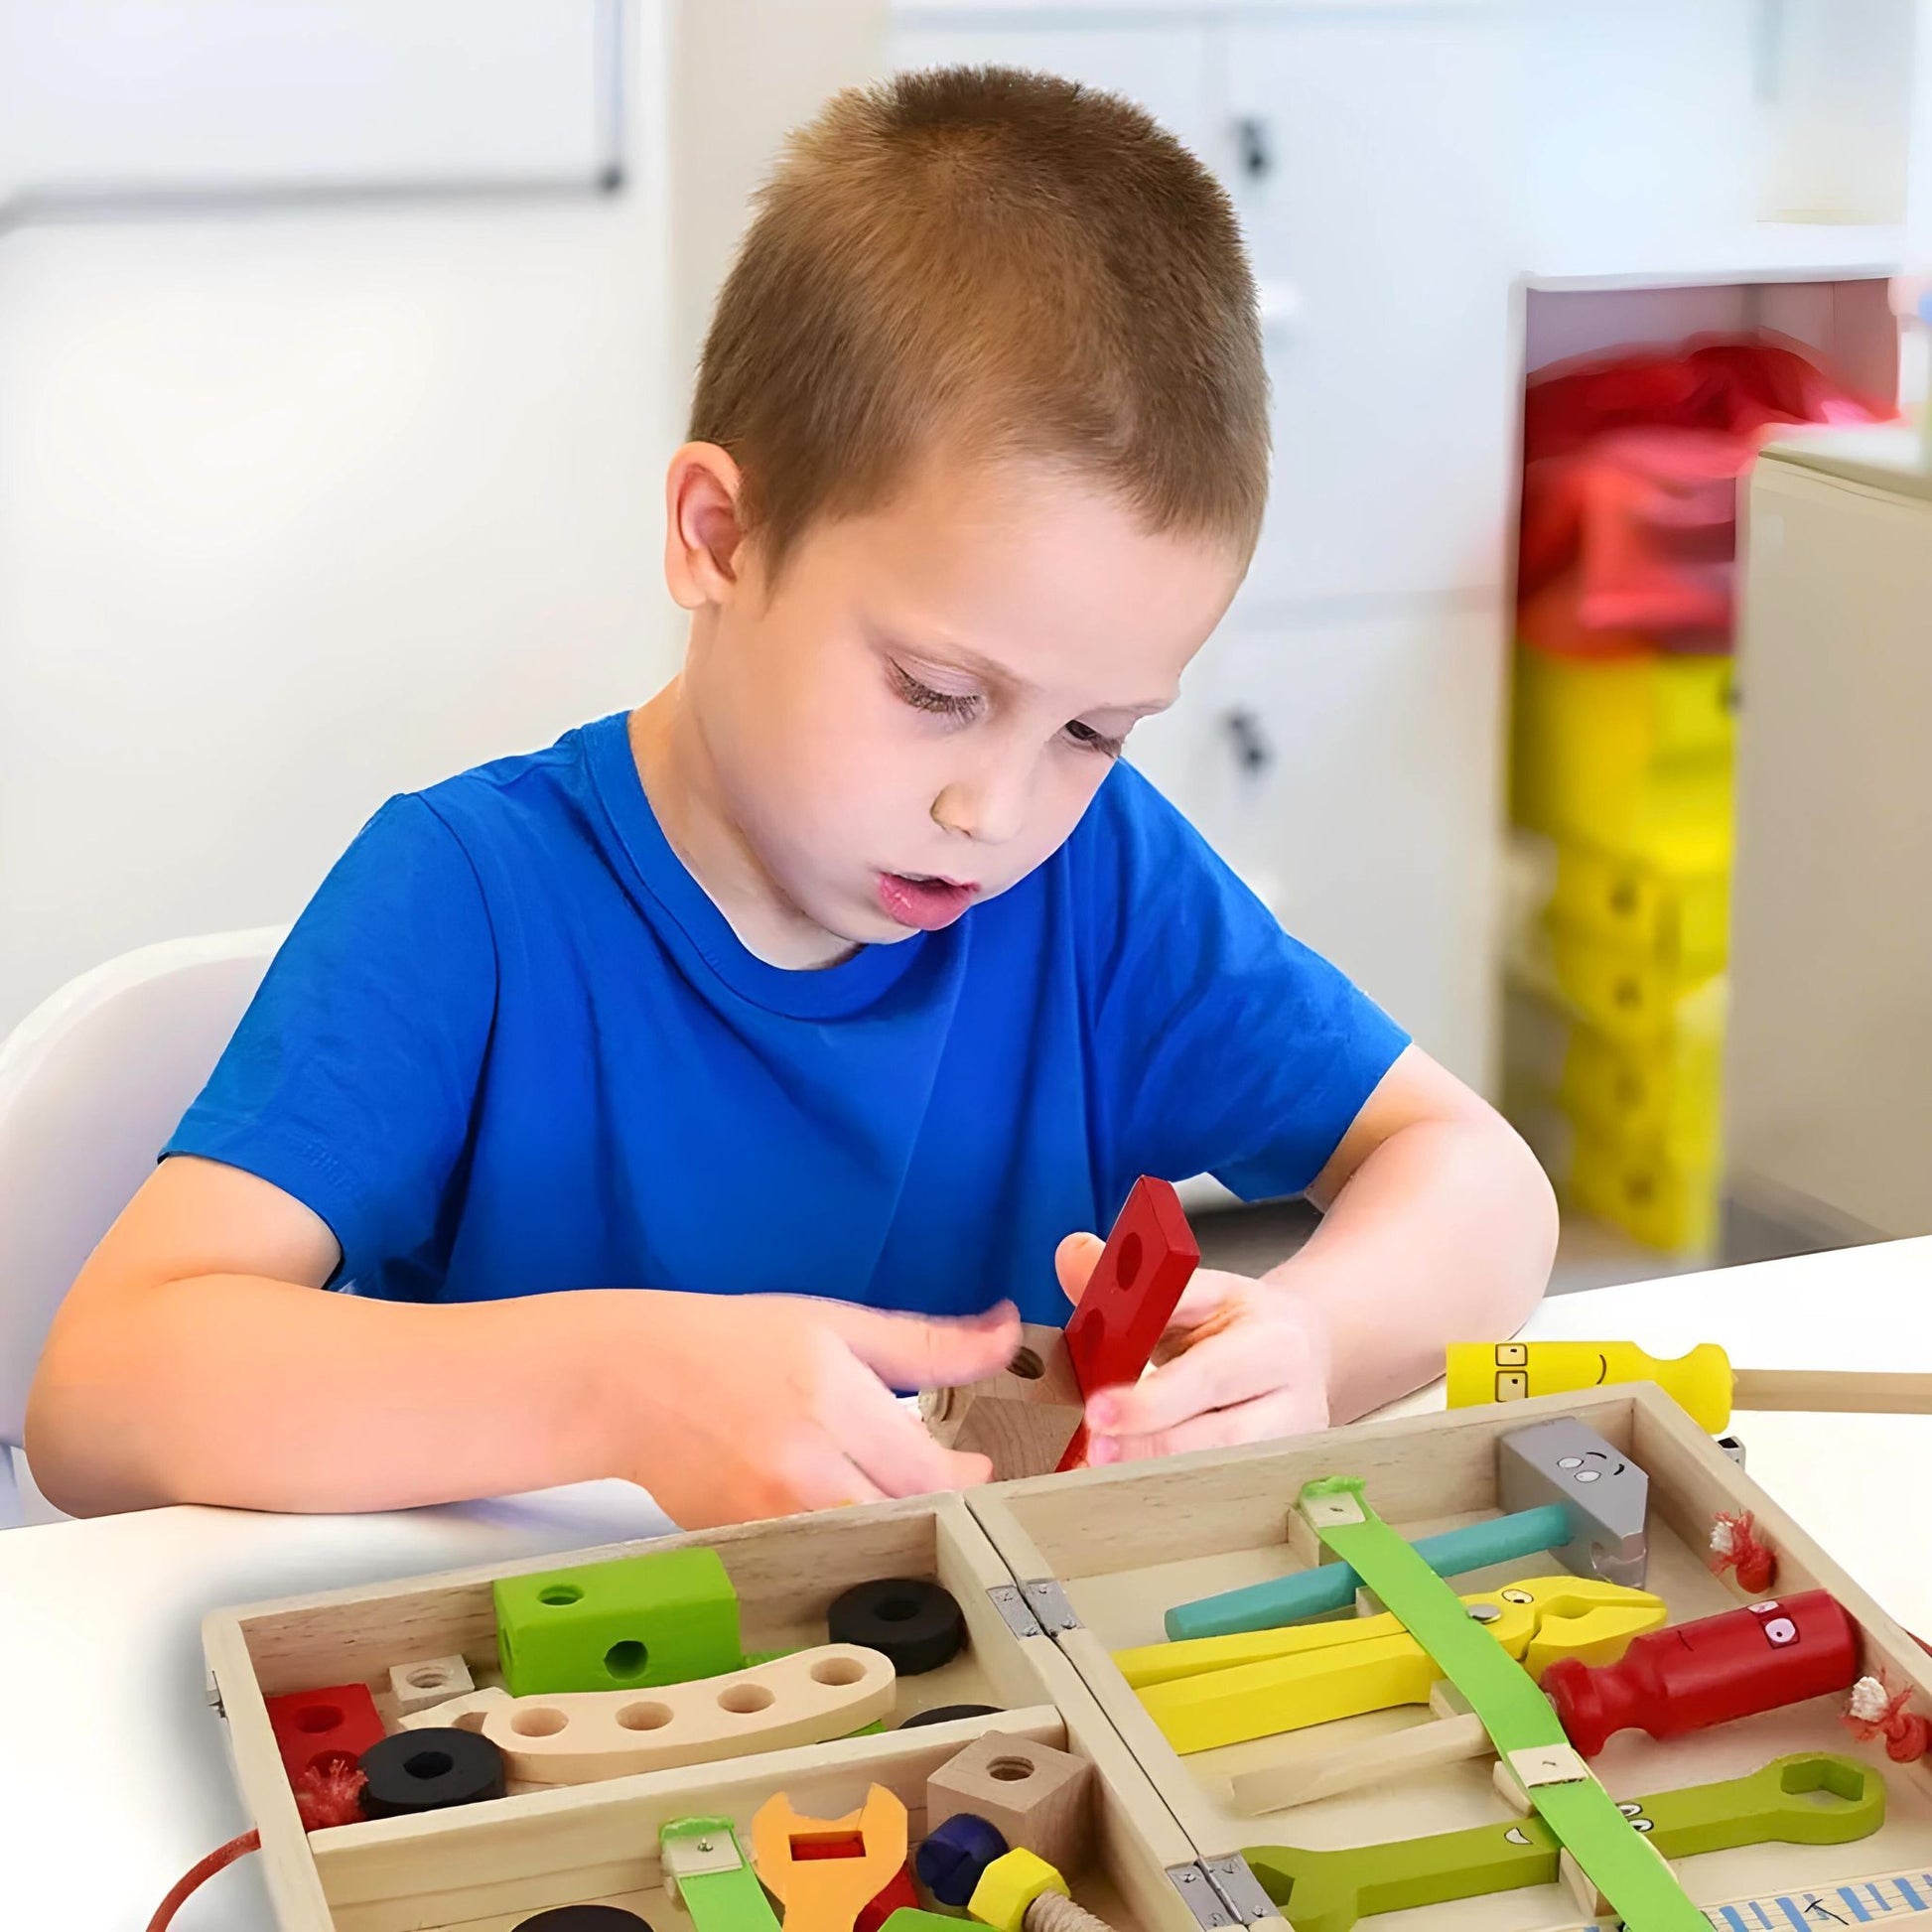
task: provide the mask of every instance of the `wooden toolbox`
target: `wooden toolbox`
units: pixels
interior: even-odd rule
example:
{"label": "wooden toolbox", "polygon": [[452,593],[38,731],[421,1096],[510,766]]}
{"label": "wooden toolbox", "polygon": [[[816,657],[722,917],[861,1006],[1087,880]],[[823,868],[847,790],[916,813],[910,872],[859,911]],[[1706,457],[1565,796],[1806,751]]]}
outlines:
{"label": "wooden toolbox", "polygon": [[[1778,1555],[1777,1596],[1828,1589],[1858,1625],[1863,1669],[1932,1713],[1932,1662],[1673,1402],[1645,1384],[1342,1430],[1294,1442],[995,1485],[965,1496],[913,1500],[216,1612],[205,1624],[207,1652],[244,1797],[258,1825],[278,1919],[287,1932],[507,1932],[544,1907],[593,1900],[629,1906],[659,1932],[689,1932],[684,1910],[661,1890],[657,1832],[675,1818],[728,1815],[748,1842],[752,1814],[781,1789],[801,1812],[826,1819],[856,1810],[874,1782],[904,1799],[913,1844],[923,1833],[926,1778],[985,1731],[1013,1732],[1093,1764],[1094,1851],[1072,1893],[1119,1932],[1180,1932],[1282,1921],[1242,1855],[1250,1847],[1353,1848],[1510,1822],[1490,1757],[1449,1762],[1256,1816],[1235,1807],[1236,1780],[1270,1766],[1309,1765],[1430,1720],[1411,1705],[1179,1755],[1121,1672],[1113,1653],[1162,1641],[1164,1615],[1174,1605],[1307,1568],[1288,1543],[1289,1518],[1306,1483],[1338,1474],[1363,1478],[1371,1507],[1407,1539],[1499,1517],[1498,1442],[1539,1422],[1574,1417],[1648,1474],[1648,1589],[1663,1597],[1672,1627],[1750,1602],[1705,1561],[1714,1515],[1747,1508]],[[517,1787],[498,1800],[304,1833],[263,1699],[326,1685],[368,1684],[386,1721],[391,1666],[460,1651],[481,1686],[496,1677],[492,1580],[690,1544],[716,1549],[738,1593],[748,1651],[823,1644],[829,1602],[851,1585],[886,1577],[933,1578],[959,1599],[968,1647],[939,1671],[899,1678],[885,1732],[570,1786]],[[1832,1752],[1883,1778],[1885,1822],[1855,1842],[1715,1850],[1673,1863],[1679,1881],[1718,1932],[1769,1932],[1932,1914],[1932,1773],[1852,1736],[1841,1692],[1657,1742],[1637,1729],[1616,1734],[1589,1767],[1617,1801],[1746,1776],[1793,1752]],[[1545,1883],[1365,1917],[1369,1932],[1561,1932],[1601,1922],[1571,1888]],[[1452,1579],[1463,1596],[1554,1573],[1557,1559],[1544,1555]],[[999,1706],[998,1714],[897,1730],[915,1711],[962,1703]]]}
{"label": "wooden toolbox", "polygon": [[[730,1816],[749,1847],[752,1815],[779,1790],[803,1813],[833,1819],[857,1810],[875,1782],[903,1799],[914,1843],[922,1833],[927,1778],[986,1730],[1010,1732],[1063,1749],[1094,1764],[1093,1855],[1075,1885],[1080,1901],[1123,1932],[1187,1932],[1235,1924],[1234,1914],[1190,1911],[1194,1854],[1062,1653],[1032,1617],[1013,1577],[959,1497],[933,1497],[629,1544],[214,1612],[204,1623],[206,1653],[243,1795],[259,1829],[271,1897],[284,1932],[505,1932],[547,1907],[591,1901],[626,1906],[663,1932],[691,1922],[661,1889],[658,1830],[677,1818]],[[492,1581],[694,1544],[716,1549],[736,1588],[748,1652],[823,1644],[828,1604],[849,1587],[881,1578],[930,1579],[957,1598],[967,1623],[967,1648],[943,1668],[900,1678],[885,1732],[576,1785],[519,1787],[484,1803],[304,1832],[264,1702],[282,1693],[364,1682],[388,1722],[391,1666],[460,1652],[480,1686],[498,1680]],[[997,1705],[1000,1715],[897,1729],[914,1712],[959,1704]]]}

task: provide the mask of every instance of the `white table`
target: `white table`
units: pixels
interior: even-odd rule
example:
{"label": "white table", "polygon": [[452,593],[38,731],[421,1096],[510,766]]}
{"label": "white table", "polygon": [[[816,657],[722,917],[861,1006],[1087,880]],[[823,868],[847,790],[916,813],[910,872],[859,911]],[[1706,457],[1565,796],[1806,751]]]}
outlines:
{"label": "white table", "polygon": [[[482,1503],[361,1517],[288,1517],[186,1507],[0,1533],[0,1661],[7,1705],[0,1722],[0,1922],[35,1932],[138,1932],[167,1888],[197,1859],[248,1826],[231,1781],[219,1725],[205,1703],[199,1620],[209,1607],[656,1534],[669,1526],[640,1490],[611,1481]],[[1545,1303],[1526,1332],[1539,1337],[1630,1338],[1663,1355],[1713,1339],[1749,1367],[1932,1367],[1932,1238],[1567,1296]],[[1932,1477],[1932,1419],[1778,1416],[1741,1418],[1751,1471],[1902,1621],[1932,1636],[1932,1568],[1916,1484]],[[177,1932],[269,1932],[273,1922],[253,1858],[211,1879],[177,1919]],[[1441,1404],[1440,1389],[1397,1406],[1407,1411]]]}

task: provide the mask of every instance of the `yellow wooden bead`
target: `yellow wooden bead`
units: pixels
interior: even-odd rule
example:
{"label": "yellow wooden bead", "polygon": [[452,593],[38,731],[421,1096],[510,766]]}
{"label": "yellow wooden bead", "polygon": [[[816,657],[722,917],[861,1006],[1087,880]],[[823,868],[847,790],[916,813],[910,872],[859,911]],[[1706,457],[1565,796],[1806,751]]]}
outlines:
{"label": "yellow wooden bead", "polygon": [[995,1860],[982,1873],[967,1907],[972,1918],[1000,1932],[1022,1932],[1028,1908],[1047,1891],[1070,1895],[1066,1881],[1050,1863],[1028,1850],[1016,1849]]}

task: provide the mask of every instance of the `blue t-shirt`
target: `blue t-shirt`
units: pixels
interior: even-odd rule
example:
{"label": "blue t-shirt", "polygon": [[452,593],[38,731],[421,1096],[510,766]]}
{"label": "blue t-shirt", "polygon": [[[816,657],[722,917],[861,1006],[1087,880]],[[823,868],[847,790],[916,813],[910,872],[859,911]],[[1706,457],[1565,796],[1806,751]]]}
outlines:
{"label": "blue t-shirt", "polygon": [[1068,1230],[1105,1230],[1137,1175],[1214,1173],[1249,1198],[1299,1193],[1314,1177],[1407,1036],[1338,972],[1293,940],[1141,774],[1117,764],[1066,845],[1020,884],[952,924],[815,971],[778,969],[751,955],[667,843],[643,792],[621,713],[383,806],[337,864],[286,940],[216,1069],[167,1147],[255,1173],[313,1208],[341,1243],[336,1285],[394,1301],[467,1302],[580,1288],[809,1293],[892,1309],[963,1314],[1010,1296],[1030,1320],[1065,1319],[1051,1256]]}

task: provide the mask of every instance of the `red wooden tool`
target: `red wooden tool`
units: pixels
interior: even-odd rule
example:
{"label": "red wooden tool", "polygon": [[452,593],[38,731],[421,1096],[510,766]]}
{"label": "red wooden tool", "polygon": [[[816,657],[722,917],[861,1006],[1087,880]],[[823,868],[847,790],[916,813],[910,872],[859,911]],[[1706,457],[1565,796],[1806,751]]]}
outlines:
{"label": "red wooden tool", "polygon": [[1590,1668],[1575,1658],[1559,1659],[1541,1680],[1571,1742],[1586,1757],[1595,1756],[1612,1733],[1637,1725],[1659,1740],[1849,1688],[1860,1674],[1858,1627],[1829,1591],[1814,1590],[1640,1635],[1617,1664]]}
{"label": "red wooden tool", "polygon": [[[1133,1384],[1145,1370],[1199,1260],[1199,1251],[1174,1188],[1165,1179],[1143,1175],[1130,1192],[1065,1331],[1067,1354],[1084,1400],[1107,1388]],[[1062,1471],[1083,1466],[1089,1434],[1083,1421],[1056,1466]]]}

